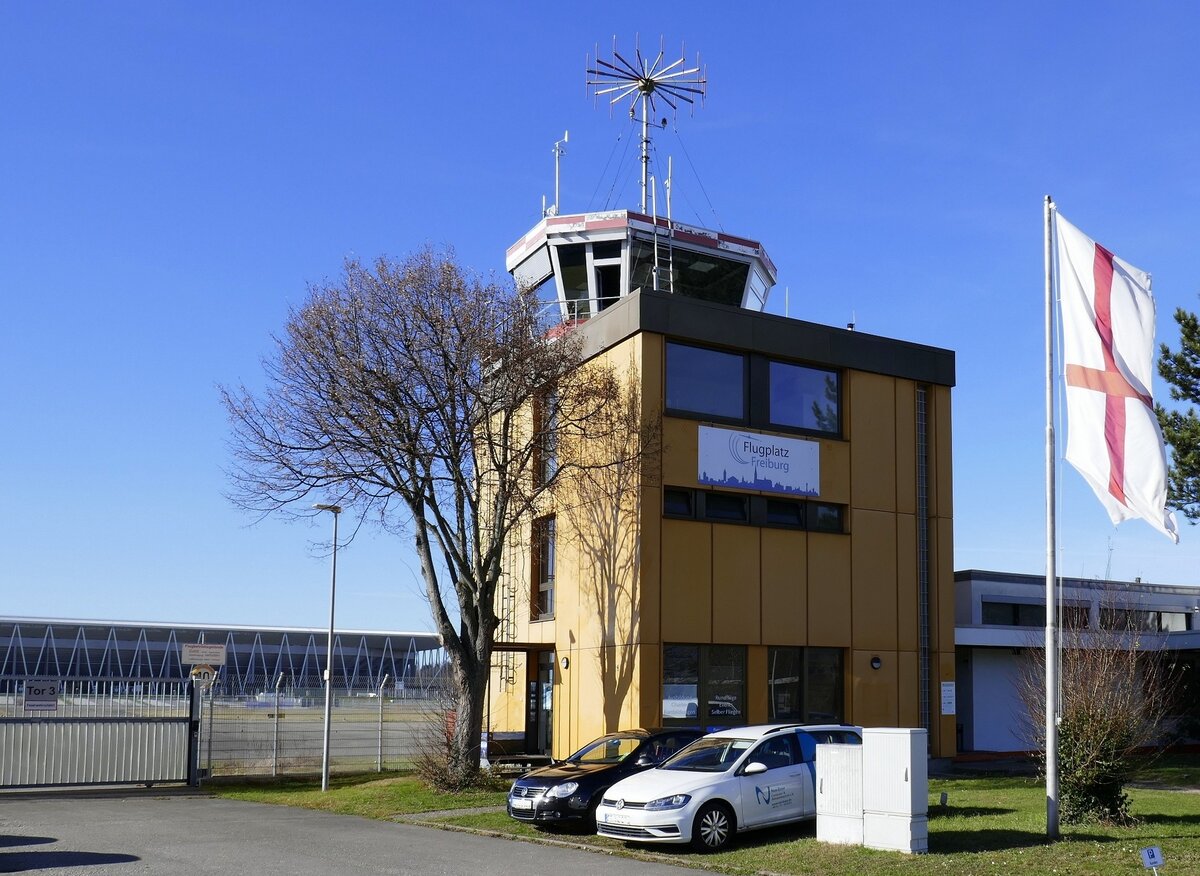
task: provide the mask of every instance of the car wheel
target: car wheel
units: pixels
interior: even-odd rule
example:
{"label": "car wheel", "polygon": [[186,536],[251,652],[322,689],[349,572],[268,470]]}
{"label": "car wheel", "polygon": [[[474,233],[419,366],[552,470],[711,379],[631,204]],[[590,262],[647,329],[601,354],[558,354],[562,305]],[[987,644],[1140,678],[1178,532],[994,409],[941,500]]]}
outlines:
{"label": "car wheel", "polygon": [[726,804],[715,802],[710,802],[702,807],[697,814],[693,823],[692,834],[692,846],[701,852],[714,852],[723,850],[729,846],[736,830],[733,813]]}
{"label": "car wheel", "polygon": [[582,821],[582,832],[588,834],[595,834],[597,831],[596,812],[600,801],[599,795],[596,800],[591,803]]}

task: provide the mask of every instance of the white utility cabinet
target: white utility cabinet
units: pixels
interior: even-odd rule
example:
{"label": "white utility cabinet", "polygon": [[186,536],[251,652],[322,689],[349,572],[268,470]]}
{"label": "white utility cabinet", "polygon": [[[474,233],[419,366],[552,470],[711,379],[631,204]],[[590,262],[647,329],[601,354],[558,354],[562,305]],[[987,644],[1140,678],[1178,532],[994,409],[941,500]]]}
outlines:
{"label": "white utility cabinet", "polygon": [[869,848],[913,852],[928,851],[928,735],[926,729],[890,728],[866,728],[863,732],[863,842]]}
{"label": "white utility cabinet", "polygon": [[863,746],[855,744],[821,744],[816,746],[816,840],[829,843],[862,845],[864,840],[863,815]]}

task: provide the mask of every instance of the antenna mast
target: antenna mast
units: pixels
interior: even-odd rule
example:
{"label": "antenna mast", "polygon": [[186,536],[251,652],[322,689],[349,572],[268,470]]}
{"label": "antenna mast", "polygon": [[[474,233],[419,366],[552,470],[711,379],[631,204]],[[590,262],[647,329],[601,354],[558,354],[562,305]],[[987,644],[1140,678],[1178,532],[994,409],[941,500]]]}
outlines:
{"label": "antenna mast", "polygon": [[[652,60],[641,55],[640,48],[635,42],[635,64],[628,61],[617,52],[614,36],[613,64],[597,58],[594,67],[588,66],[586,83],[594,97],[613,95],[609,100],[610,108],[628,97],[630,101],[629,111],[631,119],[637,120],[637,104],[640,100],[642,132],[641,145],[641,188],[640,211],[646,213],[650,154],[650,113],[657,115],[656,97],[662,99],[677,116],[679,102],[686,102],[694,110],[697,95],[702,103],[706,92],[706,77],[697,57],[696,67],[684,68],[685,56],[664,66],[664,51],[661,46],[658,55]],[[664,116],[659,126],[665,127],[668,121]]]}
{"label": "antenna mast", "polygon": [[565,131],[562,139],[555,142],[553,149],[553,153],[555,157],[555,176],[554,205],[548,210],[543,207],[543,215],[558,216],[560,209],[560,160],[562,155],[566,152],[565,145],[569,140],[569,131]]}

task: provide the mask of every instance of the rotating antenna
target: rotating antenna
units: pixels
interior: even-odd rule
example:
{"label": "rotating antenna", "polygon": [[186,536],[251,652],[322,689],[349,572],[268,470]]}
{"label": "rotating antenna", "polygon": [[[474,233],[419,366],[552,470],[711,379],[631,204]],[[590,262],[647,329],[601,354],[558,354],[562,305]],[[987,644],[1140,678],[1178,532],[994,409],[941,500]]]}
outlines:
{"label": "rotating antenna", "polygon": [[[626,98],[630,99],[629,117],[637,121],[637,105],[640,100],[642,132],[641,149],[642,164],[640,209],[643,214],[647,211],[648,172],[650,156],[650,117],[659,114],[656,101],[660,99],[677,115],[680,102],[686,102],[693,111],[698,98],[702,105],[706,92],[706,76],[697,56],[696,67],[684,68],[685,58],[682,53],[679,59],[669,64],[664,64],[664,51],[660,38],[660,51],[654,59],[643,57],[635,40],[635,64],[625,59],[617,50],[614,35],[612,63],[596,58],[594,67],[588,66],[586,84],[593,97],[610,96],[609,109]],[[664,116],[659,126],[665,127],[668,121]]]}

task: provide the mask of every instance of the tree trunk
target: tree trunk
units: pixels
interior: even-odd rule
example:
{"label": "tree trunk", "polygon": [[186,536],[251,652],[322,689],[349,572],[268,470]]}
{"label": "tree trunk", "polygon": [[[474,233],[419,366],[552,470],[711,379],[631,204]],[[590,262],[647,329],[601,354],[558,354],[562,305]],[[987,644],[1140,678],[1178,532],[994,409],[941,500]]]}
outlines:
{"label": "tree trunk", "polygon": [[488,657],[481,661],[464,660],[452,654],[451,670],[456,712],[451,756],[450,769],[455,784],[461,786],[470,785],[479,770],[484,714],[484,707],[489,679],[490,651],[488,647]]}

